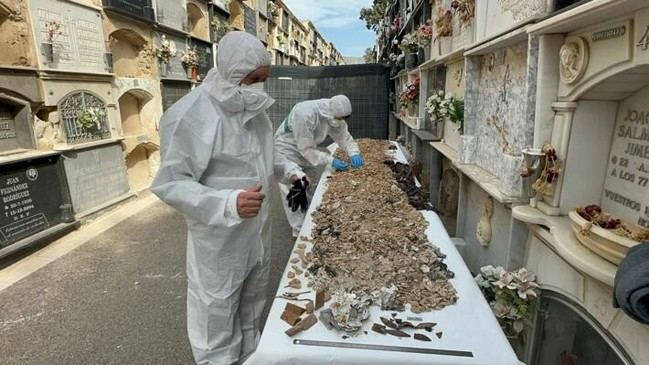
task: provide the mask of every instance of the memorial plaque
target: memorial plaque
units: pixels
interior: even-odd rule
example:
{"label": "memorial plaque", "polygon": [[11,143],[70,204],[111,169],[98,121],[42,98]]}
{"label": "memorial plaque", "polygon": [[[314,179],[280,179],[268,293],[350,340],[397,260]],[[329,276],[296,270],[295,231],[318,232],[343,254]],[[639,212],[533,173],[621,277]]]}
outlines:
{"label": "memorial plaque", "polygon": [[198,58],[198,72],[201,79],[204,79],[209,71],[213,66],[213,62],[212,47],[210,43],[206,43],[195,41],[196,45],[197,52]]}
{"label": "memorial plaque", "polygon": [[646,101],[649,97],[649,87],[635,95],[620,104],[608,165],[606,180],[602,200],[602,206],[604,210],[645,228],[649,228],[649,108]]}
{"label": "memorial plaque", "polygon": [[244,17],[245,15],[244,24],[245,31],[255,36],[256,38],[257,34],[256,17],[257,16],[255,11],[251,8],[247,6],[244,6],[245,12]]}
{"label": "memorial plaque", "polygon": [[66,186],[60,168],[59,155],[41,159],[16,163],[9,165],[3,165],[0,169],[0,248],[6,247],[29,236],[55,226],[62,222],[62,215],[61,206],[68,201]]}
{"label": "memorial plaque", "polygon": [[64,156],[64,165],[70,190],[73,207],[76,213],[82,213],[124,195],[130,191],[121,147],[118,143],[112,145],[81,151]]}
{"label": "memorial plaque", "polygon": [[0,105],[0,151],[6,151],[16,149],[20,147],[17,138],[15,127],[15,123],[14,116],[12,112],[12,108],[10,108],[4,105]]}

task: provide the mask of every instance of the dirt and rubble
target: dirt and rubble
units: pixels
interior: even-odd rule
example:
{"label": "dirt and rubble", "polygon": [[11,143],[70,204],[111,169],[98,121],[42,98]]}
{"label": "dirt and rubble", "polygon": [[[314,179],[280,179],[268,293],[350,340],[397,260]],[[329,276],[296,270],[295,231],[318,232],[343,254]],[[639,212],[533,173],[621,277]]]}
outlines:
{"label": "dirt and rubble", "polygon": [[[445,255],[429,242],[425,233],[428,224],[424,218],[409,202],[409,196],[417,196],[410,183],[402,181],[401,185],[408,188],[410,194],[406,194],[395,179],[392,169],[385,163],[391,142],[374,140],[358,140],[366,165],[361,169],[333,174],[328,180],[328,186],[321,205],[313,214],[314,228],[312,232],[313,254],[309,270],[314,275],[315,288],[327,290],[340,298],[342,293],[352,294],[363,302],[371,301],[387,310],[403,310],[404,304],[410,304],[412,312],[422,312],[443,308],[456,302],[458,298],[455,289],[449,281],[454,275],[443,262]],[[357,303],[348,303],[347,307],[354,308]],[[366,314],[364,309],[355,308],[362,313]],[[405,171],[405,175],[413,175]]]}

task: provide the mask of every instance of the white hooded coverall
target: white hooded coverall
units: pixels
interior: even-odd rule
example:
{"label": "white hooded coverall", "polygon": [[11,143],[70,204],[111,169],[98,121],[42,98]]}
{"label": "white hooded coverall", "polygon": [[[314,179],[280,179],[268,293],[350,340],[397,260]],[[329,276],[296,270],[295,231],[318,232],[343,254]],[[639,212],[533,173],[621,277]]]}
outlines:
{"label": "white hooded coverall", "polygon": [[[271,230],[269,215],[269,192],[273,171],[273,152],[272,125],[265,111],[274,102],[267,94],[239,86],[242,79],[260,67],[270,65],[270,58],[262,43],[247,33],[231,32],[221,40],[217,57],[217,67],[211,70],[201,85],[177,102],[166,112],[161,121],[162,165],[151,189],[158,197],[184,214],[188,226],[187,255],[188,290],[187,295],[187,321],[189,340],[197,364],[231,364],[240,362],[253,352],[258,342],[260,331],[260,320],[265,302],[268,279]],[[257,218],[240,219],[237,208],[237,197],[240,191],[260,184],[266,197]]]}
{"label": "white hooded coverall", "polygon": [[[314,189],[324,168],[332,163],[334,158],[330,152],[320,146],[329,135],[350,157],[360,153],[360,149],[349,132],[347,124],[341,118],[351,115],[352,107],[348,97],[341,95],[328,99],[324,99],[301,102],[295,105],[288,116],[279,127],[275,135],[275,153],[274,166],[276,174],[281,177],[278,185],[283,197],[287,195],[292,185],[291,177],[295,175],[300,179],[307,174],[311,178],[312,186],[309,190],[308,198],[311,202]],[[305,217],[300,210],[293,212],[285,201],[283,205],[288,220],[293,229],[293,236],[298,235]]]}

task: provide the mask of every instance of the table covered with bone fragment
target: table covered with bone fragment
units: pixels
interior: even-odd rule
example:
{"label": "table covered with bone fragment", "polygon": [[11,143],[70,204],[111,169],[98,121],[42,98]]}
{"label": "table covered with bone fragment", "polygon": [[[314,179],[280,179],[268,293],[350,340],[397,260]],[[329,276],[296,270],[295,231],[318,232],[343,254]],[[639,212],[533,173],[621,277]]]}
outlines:
{"label": "table covered with bone fragment", "polygon": [[[375,365],[388,364],[464,364],[499,365],[520,364],[469,271],[436,214],[430,211],[410,210],[394,199],[409,200],[405,194],[381,194],[381,182],[390,181],[389,189],[396,189],[399,184],[382,167],[385,154],[376,152],[377,146],[387,150],[389,143],[374,141],[359,141],[368,165],[365,169],[345,174],[346,194],[335,190],[343,188],[342,175],[330,178],[333,172],[326,170],[316,191],[300,235],[281,281],[257,350],[245,364],[250,365],[306,365],[371,363]],[[339,319],[345,307],[360,301],[371,302],[366,308],[368,319],[325,322],[332,314]],[[367,205],[381,210],[356,210],[350,199],[368,199]],[[394,161],[406,161],[399,149],[388,151]],[[329,291],[324,299],[320,287],[328,284],[338,289]],[[350,219],[351,223],[337,220],[332,214]],[[341,287],[355,287],[359,290],[340,291]],[[338,206],[335,198],[347,199]],[[365,221],[372,221],[373,227],[364,226]],[[381,202],[384,197],[388,202],[388,208]],[[402,235],[402,241],[392,234]],[[318,247],[314,253],[313,240]],[[357,233],[350,236],[349,229]]]}

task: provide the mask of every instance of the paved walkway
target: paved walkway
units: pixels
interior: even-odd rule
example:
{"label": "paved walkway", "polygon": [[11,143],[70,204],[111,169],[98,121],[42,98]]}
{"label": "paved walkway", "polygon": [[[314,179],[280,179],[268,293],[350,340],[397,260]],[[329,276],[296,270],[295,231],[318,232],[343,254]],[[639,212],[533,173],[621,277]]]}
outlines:
{"label": "paved walkway", "polygon": [[[6,364],[192,364],[192,359],[185,328],[185,242],[186,228],[181,216],[160,202],[155,203],[100,234],[72,251],[30,274],[21,280],[0,291],[0,364]],[[273,244],[270,297],[274,294],[292,245],[291,231],[284,217],[279,199],[275,199],[273,214],[275,219]],[[27,266],[39,265],[40,260],[34,260],[28,265],[30,256],[21,262]],[[101,218],[83,229],[92,234],[92,224],[101,224]],[[8,269],[0,270],[0,285]]]}

